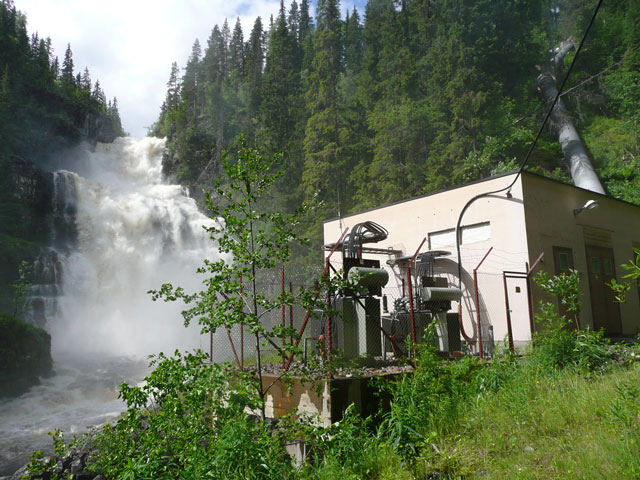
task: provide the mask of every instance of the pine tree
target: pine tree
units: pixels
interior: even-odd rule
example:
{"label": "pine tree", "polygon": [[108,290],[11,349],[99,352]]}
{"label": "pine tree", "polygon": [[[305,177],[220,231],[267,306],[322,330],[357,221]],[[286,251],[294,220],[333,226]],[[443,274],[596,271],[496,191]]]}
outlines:
{"label": "pine tree", "polygon": [[355,74],[359,73],[363,62],[364,42],[364,38],[363,29],[358,12],[355,6],[351,15],[347,11],[344,26],[344,57],[345,69]]}
{"label": "pine tree", "polygon": [[74,66],[71,47],[68,43],[67,47],[62,65],[61,72],[61,79],[63,84],[70,85],[74,85]]}
{"label": "pine tree", "polygon": [[216,25],[215,25],[209,38],[207,48],[203,61],[203,69],[206,82],[205,93],[205,108],[207,121],[205,125],[206,130],[213,134],[216,140],[215,155],[214,155],[216,162],[218,162],[225,144],[225,137],[224,133],[226,113],[226,107],[223,94],[226,78],[226,67],[228,60],[228,46],[223,27],[223,31]]}
{"label": "pine tree", "polygon": [[183,77],[180,91],[181,99],[184,104],[187,115],[191,122],[195,121],[195,118],[199,115],[201,103],[199,92],[201,88],[200,84],[202,75],[201,57],[202,53],[199,41],[196,39],[193,44],[191,53],[187,61],[185,72]]}
{"label": "pine tree", "polygon": [[118,102],[116,97],[114,97],[107,111],[107,114],[111,124],[111,128],[114,136],[123,136],[125,132],[123,130],[120,116],[118,108]]}
{"label": "pine tree", "polygon": [[100,81],[96,80],[94,88],[91,97],[102,109],[106,109],[107,103],[105,94],[100,85]]}
{"label": "pine tree", "polygon": [[91,80],[89,71],[87,67],[86,66],[79,85],[84,91],[89,92],[91,91],[92,82]]}
{"label": "pine tree", "polygon": [[264,62],[264,33],[262,25],[261,18],[257,17],[254,23],[246,48],[246,54],[244,67],[245,71],[245,76],[249,99],[249,114],[251,118],[256,118],[262,99],[262,86]]}
{"label": "pine tree", "polygon": [[288,24],[291,35],[295,38],[297,44],[299,39],[300,19],[300,13],[298,5],[296,0],[292,0],[289,10],[288,17]]}
{"label": "pine tree", "polygon": [[177,110],[179,103],[180,98],[180,94],[178,76],[179,70],[177,62],[172,62],[171,69],[169,79],[167,83],[167,92],[165,102],[168,110]]}
{"label": "pine tree", "polygon": [[300,18],[298,32],[298,43],[300,50],[300,57],[299,62],[302,66],[302,71],[308,71],[311,69],[311,65],[313,58],[313,40],[314,24],[309,12],[308,0],[302,0],[300,7]]}
{"label": "pine tree", "polygon": [[229,64],[230,76],[234,78],[234,81],[239,81],[244,75],[244,62],[245,58],[243,33],[239,16],[236,21],[231,39],[229,45]]}
{"label": "pine tree", "polygon": [[295,67],[295,38],[287,27],[284,5],[281,1],[279,16],[275,21],[271,35],[264,73],[261,109],[266,143],[270,152],[276,152],[286,150],[286,146],[291,142],[296,126],[296,118],[298,94],[300,86],[299,75]]}
{"label": "pine tree", "polygon": [[[9,75],[8,67],[6,64],[0,80],[0,138],[5,139],[11,138],[10,134],[12,125],[11,118],[11,101],[12,95],[11,95]],[[6,141],[2,141],[0,144],[0,154],[9,152],[10,144]]]}
{"label": "pine tree", "polygon": [[339,131],[341,127],[340,110],[341,100],[338,93],[338,79],[342,69],[341,62],[342,49],[341,38],[341,23],[339,15],[338,0],[319,0],[317,8],[317,29],[314,39],[314,55],[309,87],[306,97],[308,110],[310,114],[306,127],[304,142],[305,161],[302,182],[307,195],[313,195],[319,191],[322,199],[334,198],[336,191],[336,180],[344,173],[341,168],[341,147],[339,139]]}

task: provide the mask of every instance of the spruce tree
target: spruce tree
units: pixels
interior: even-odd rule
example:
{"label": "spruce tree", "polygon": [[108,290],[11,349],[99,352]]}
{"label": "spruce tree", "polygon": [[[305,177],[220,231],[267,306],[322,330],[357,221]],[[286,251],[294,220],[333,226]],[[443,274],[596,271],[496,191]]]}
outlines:
{"label": "spruce tree", "polygon": [[304,141],[305,162],[302,183],[307,195],[313,195],[319,192],[322,199],[336,200],[336,179],[345,173],[341,168],[341,148],[339,136],[341,125],[340,113],[341,103],[338,90],[338,79],[342,69],[341,62],[342,49],[341,34],[341,23],[339,15],[339,5],[337,0],[320,0],[317,7],[317,29],[314,39],[314,55],[309,85],[306,96],[307,106],[310,116],[307,122]]}
{"label": "spruce tree", "polygon": [[234,82],[239,82],[244,75],[244,60],[245,62],[244,39],[240,18],[238,17],[236,21],[231,39],[229,45],[229,65],[230,77],[233,77]]}
{"label": "spruce tree", "polygon": [[63,84],[70,85],[74,85],[74,65],[71,47],[68,43],[67,47],[62,65],[61,72],[61,79]]}
{"label": "spruce tree", "polygon": [[246,54],[244,67],[245,71],[245,76],[249,100],[249,116],[256,119],[262,99],[262,86],[265,48],[264,43],[264,33],[261,18],[257,17],[254,23],[246,48]]}
{"label": "spruce tree", "polygon": [[198,91],[201,89],[200,83],[202,80],[202,74],[201,57],[202,53],[199,41],[196,39],[193,44],[191,53],[188,59],[185,69],[185,73],[182,79],[182,83],[180,91],[182,101],[190,123],[193,123],[199,114],[201,105],[201,98]]}
{"label": "spruce tree", "polygon": [[291,141],[295,126],[296,119],[295,115],[297,95],[299,87],[299,75],[295,68],[295,39],[287,27],[283,3],[281,3],[280,12],[275,22],[271,33],[264,74],[261,110],[265,135],[265,142],[271,152],[285,151],[287,143]]}

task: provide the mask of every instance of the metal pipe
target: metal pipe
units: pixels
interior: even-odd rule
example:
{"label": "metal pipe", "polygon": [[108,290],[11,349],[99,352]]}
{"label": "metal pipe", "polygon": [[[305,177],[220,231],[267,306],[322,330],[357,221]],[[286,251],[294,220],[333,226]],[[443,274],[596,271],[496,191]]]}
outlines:
{"label": "metal pipe", "polygon": [[473,337],[468,335],[465,330],[464,327],[462,319],[462,306],[461,302],[459,302],[458,307],[458,312],[459,328],[461,333],[463,337],[467,342],[471,343],[475,342]]}
{"label": "metal pipe", "polygon": [[507,321],[507,332],[508,338],[509,348],[512,354],[516,353],[515,352],[513,340],[511,320],[509,301],[508,295],[507,282],[507,272],[503,272],[503,281],[505,297],[505,301]]}
{"label": "metal pipe", "polygon": [[475,297],[476,315],[477,321],[478,341],[479,357],[483,358],[482,331],[481,327],[480,310],[478,288],[477,275],[477,271],[493,249],[491,246],[490,248],[476,267],[473,271],[474,287]]}
{"label": "metal pipe", "polygon": [[413,292],[411,278],[411,267],[417,256],[419,252],[426,240],[426,237],[424,237],[418,248],[412,257],[407,266],[407,284],[409,296],[410,316],[412,339],[414,346],[414,358],[415,356],[415,346],[416,340],[415,323],[413,303]]}
{"label": "metal pipe", "polygon": [[[321,283],[319,282],[314,293],[313,302],[308,308],[304,318],[303,323],[298,333],[294,346],[296,347],[299,345],[300,339],[305,329],[308,322],[313,305],[319,295],[320,291],[320,287]],[[338,247],[349,229],[347,228],[341,235],[338,241],[334,245],[326,259],[325,267],[321,276],[321,278],[328,274],[328,264],[331,257]],[[285,372],[288,371],[293,360],[294,352],[292,351],[285,367]]]}

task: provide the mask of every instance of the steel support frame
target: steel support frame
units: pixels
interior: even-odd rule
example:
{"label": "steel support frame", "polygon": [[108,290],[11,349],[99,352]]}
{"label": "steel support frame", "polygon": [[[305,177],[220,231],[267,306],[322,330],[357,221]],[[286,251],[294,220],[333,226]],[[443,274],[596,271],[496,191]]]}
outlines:
{"label": "steel support frame", "polygon": [[541,252],[533,265],[529,269],[527,262],[525,265],[527,268],[525,272],[503,271],[503,282],[505,297],[505,302],[507,325],[507,330],[509,349],[513,355],[515,351],[513,340],[511,316],[507,283],[507,278],[514,278],[525,279],[526,284],[528,309],[530,329],[530,333],[532,338],[535,331],[530,284],[530,276],[538,264],[544,257],[544,252]]}
{"label": "steel support frame", "polygon": [[478,346],[479,358],[483,358],[482,332],[481,325],[480,311],[479,296],[478,287],[477,272],[480,267],[493,249],[493,245],[486,253],[482,259],[473,271],[474,290],[474,294],[476,310],[476,318],[477,326]]}
{"label": "steel support frame", "polygon": [[408,263],[406,268],[407,286],[409,298],[410,317],[412,340],[414,346],[413,351],[413,355],[415,359],[416,354],[415,349],[416,340],[415,323],[414,313],[413,298],[413,289],[411,277],[411,267],[415,260],[420,250],[426,241],[426,237],[424,237],[422,241],[412,257]]}
{"label": "steel support frame", "polygon": [[[332,249],[325,260],[325,266],[321,278],[323,278],[329,274],[329,264],[331,256],[333,255],[345,236],[349,229],[347,227],[341,235],[338,241],[334,244]],[[298,346],[307,325],[313,306],[313,304],[308,307],[301,327],[298,332],[298,335],[295,341],[294,347]],[[289,370],[294,356],[294,352],[291,352],[284,369],[285,372]],[[319,282],[314,292],[313,301],[314,303],[316,301],[319,295],[322,282]]]}

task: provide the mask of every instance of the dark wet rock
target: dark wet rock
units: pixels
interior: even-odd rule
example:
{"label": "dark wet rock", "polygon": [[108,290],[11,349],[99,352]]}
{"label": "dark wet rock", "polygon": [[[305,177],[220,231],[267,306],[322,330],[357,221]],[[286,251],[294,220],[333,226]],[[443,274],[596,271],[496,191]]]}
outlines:
{"label": "dark wet rock", "polygon": [[95,458],[95,447],[93,446],[91,434],[86,434],[70,452],[61,459],[54,456],[47,459],[43,459],[41,463],[44,467],[44,472],[29,472],[29,464],[22,467],[11,476],[6,478],[7,480],[38,479],[46,480],[50,478],[69,478],[73,480],[107,480],[102,476],[93,471],[89,471],[88,467]]}
{"label": "dark wet rock", "polygon": [[49,374],[52,368],[51,345],[51,336],[45,331],[27,324],[5,313],[0,313],[0,397],[17,396],[28,390],[31,386],[39,383],[39,377]]}

